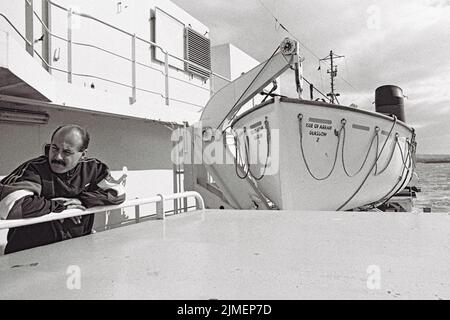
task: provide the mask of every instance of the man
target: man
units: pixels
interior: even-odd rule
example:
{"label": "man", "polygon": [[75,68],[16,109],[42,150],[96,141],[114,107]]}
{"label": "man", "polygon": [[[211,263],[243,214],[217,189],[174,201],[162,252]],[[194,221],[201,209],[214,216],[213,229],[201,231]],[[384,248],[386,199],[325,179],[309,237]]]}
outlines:
{"label": "man", "polygon": [[[86,157],[89,140],[89,133],[78,125],[65,125],[56,129],[51,138],[51,144],[46,146],[45,155],[25,162],[0,182],[0,219],[17,219],[37,217],[48,214],[60,212],[67,209],[83,209],[96,206],[115,205],[122,203],[125,199],[124,187],[110,176],[108,166],[96,159]],[[72,238],[91,234],[94,220],[94,214],[69,219],[59,220],[9,229],[5,254]]]}

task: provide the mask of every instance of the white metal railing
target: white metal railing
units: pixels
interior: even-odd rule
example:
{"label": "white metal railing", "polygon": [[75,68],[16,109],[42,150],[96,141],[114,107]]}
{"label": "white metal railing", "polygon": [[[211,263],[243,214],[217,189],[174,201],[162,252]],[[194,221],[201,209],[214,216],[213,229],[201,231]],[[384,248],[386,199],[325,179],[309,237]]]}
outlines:
{"label": "white metal railing", "polygon": [[146,198],[129,200],[119,205],[96,207],[84,210],[74,209],[66,210],[60,213],[52,213],[40,217],[24,219],[4,220],[0,220],[0,230],[47,222],[57,220],[97,213],[130,207],[135,207],[136,218],[136,222],[139,222],[140,216],[140,206],[147,204],[156,203],[156,217],[159,219],[164,219],[166,214],[164,210],[164,201],[171,200],[194,197],[196,201],[196,209],[201,210],[205,208],[203,198],[198,192],[192,191],[180,193],[175,194],[163,195],[158,194],[157,196]]}
{"label": "white metal railing", "polygon": [[[33,9],[31,20],[35,16],[42,27],[48,35],[67,43],[67,70],[55,67],[51,65],[50,61],[46,61],[34,48],[34,41],[29,39],[23,35],[5,15],[0,12],[0,17],[4,18],[6,21],[23,40],[28,48],[31,48],[31,52],[37,56],[48,69],[58,71],[67,74],[67,81],[71,84],[73,76],[92,78],[129,88],[131,91],[130,104],[136,103],[136,92],[139,91],[158,95],[165,99],[165,104],[169,106],[169,101],[174,101],[203,108],[204,106],[187,101],[171,98],[169,95],[169,79],[179,81],[204,90],[209,90],[211,95],[214,93],[212,80],[214,76],[227,82],[230,82],[230,80],[203,67],[195,63],[171,54],[161,46],[151,41],[142,38],[90,15],[85,13],[77,12],[72,9],[68,9],[49,0],[44,0],[52,6],[67,12],[67,19],[68,25],[67,34],[67,38],[55,34],[46,26],[44,22]],[[131,82],[125,83],[90,74],[77,73],[73,71],[72,66],[73,51],[72,47],[75,45],[89,47],[106,53],[127,61],[131,63]],[[73,41],[71,22],[73,14],[99,23],[107,27],[130,37],[131,49],[131,57],[127,57],[92,44]],[[210,75],[210,87],[209,89],[169,75],[169,57],[198,68]],[[161,73],[165,79],[164,93],[154,91],[147,88],[138,87],[136,79],[136,65],[151,69]],[[164,66],[164,71],[142,62],[136,60],[136,41],[140,41],[154,48],[161,50],[165,57]]]}

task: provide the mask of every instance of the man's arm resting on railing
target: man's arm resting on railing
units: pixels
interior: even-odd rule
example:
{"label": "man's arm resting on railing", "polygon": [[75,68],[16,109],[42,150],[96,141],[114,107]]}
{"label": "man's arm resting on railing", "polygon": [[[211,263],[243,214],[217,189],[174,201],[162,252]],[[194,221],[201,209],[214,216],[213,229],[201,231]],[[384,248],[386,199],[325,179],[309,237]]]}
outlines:
{"label": "man's arm resting on railing", "polygon": [[18,219],[38,217],[54,212],[60,212],[66,209],[63,201],[47,199],[38,195],[38,187],[36,183],[27,181],[21,181],[21,182],[8,185],[0,185],[0,219]]}
{"label": "man's arm resting on railing", "polygon": [[106,176],[98,182],[94,190],[86,191],[81,192],[78,197],[83,205],[83,206],[87,208],[91,208],[97,206],[117,205],[123,203],[126,198],[125,188],[122,183],[116,180],[111,176],[109,171],[105,165]]}
{"label": "man's arm resting on railing", "polygon": [[8,214],[7,219],[13,219],[32,218],[42,216],[53,212],[56,213],[61,212],[67,208],[62,201],[58,200],[49,200],[39,196],[31,195],[32,196],[27,196],[17,201],[12,207]]}
{"label": "man's arm resting on railing", "polygon": [[80,202],[87,208],[90,208],[98,206],[116,205],[120,204],[124,202],[126,197],[124,192],[120,194],[113,190],[106,190],[108,191],[100,190],[95,190],[97,191],[83,192],[79,195]]}

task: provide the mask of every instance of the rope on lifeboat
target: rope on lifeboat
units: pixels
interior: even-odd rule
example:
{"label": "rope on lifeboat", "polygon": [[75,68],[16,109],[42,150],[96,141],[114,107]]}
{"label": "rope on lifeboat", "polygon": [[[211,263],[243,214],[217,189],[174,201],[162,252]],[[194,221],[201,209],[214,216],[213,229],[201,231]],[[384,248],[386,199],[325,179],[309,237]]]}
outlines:
{"label": "rope on lifeboat", "polygon": [[[235,147],[235,156],[234,158],[235,172],[239,179],[246,179],[249,174],[249,168],[247,165],[247,169],[245,169],[246,165],[246,161],[245,163],[243,163],[240,150],[239,144],[239,140],[237,136],[233,134]],[[244,176],[241,176],[238,171],[238,165],[242,167],[242,169],[245,173]],[[247,144],[245,140],[244,144],[245,152],[247,158]],[[246,127],[244,127],[245,138],[246,136]],[[238,162],[238,156],[239,158],[239,165]]]}
{"label": "rope on lifeboat", "polygon": [[397,122],[397,117],[394,115],[393,125],[392,126],[379,154],[377,154],[377,156],[371,168],[368,172],[360,185],[352,195],[335,211],[339,211],[349,203],[356,195],[361,189],[364,185],[370,175],[377,164],[377,163],[383,152],[387,142],[389,139]]}
{"label": "rope on lifeboat", "polygon": [[[264,168],[262,174],[258,177],[257,177],[252,173],[251,168],[250,156],[249,155],[247,160],[248,160],[247,164],[249,169],[250,174],[255,180],[260,181],[265,175],[265,174],[270,156],[271,142],[271,138],[270,127],[269,122],[267,117],[265,117],[265,121],[264,121],[266,132],[267,151],[266,156]],[[250,146],[249,141],[247,136],[248,149],[250,150]]]}
{"label": "rope on lifeboat", "polygon": [[[375,169],[374,176],[381,175],[389,166],[393,158],[394,153],[397,147],[399,148],[402,159],[402,173],[394,187],[383,197],[379,200],[385,201],[389,200],[391,192],[397,189],[399,184],[403,185],[402,178],[408,176],[410,170],[415,166],[413,157],[415,145],[415,135],[414,133],[410,144],[407,138],[405,147],[406,155],[403,154],[399,141],[399,134],[395,133],[395,141],[391,152],[384,168],[380,171],[377,170],[378,162],[382,155],[388,141],[392,135],[394,129],[398,119],[394,115],[393,123],[386,139],[384,142],[380,152],[378,152],[380,127],[375,127],[374,134],[364,160],[361,166],[357,172],[353,174],[349,173],[345,165],[345,161],[344,150],[346,134],[345,126],[346,122],[343,118],[341,122],[342,126],[338,134],[338,140],[336,150],[336,157],[342,135],[342,163],[345,174],[349,177],[353,177],[360,173],[364,167],[366,163],[375,139],[377,140],[376,147],[376,156],[371,168],[357,189],[336,211],[340,210],[352,200],[364,185],[374,169]],[[308,172],[315,179],[320,181],[329,178],[334,170],[337,156],[334,161],[333,166],[329,174],[323,178],[317,178],[311,171],[307,162],[303,148],[302,137],[303,139],[302,124],[303,114],[298,114],[299,123],[300,145],[303,159]],[[408,172],[404,175],[406,167]]]}
{"label": "rope on lifeboat", "polygon": [[[240,179],[244,179],[250,176],[257,181],[260,181],[265,175],[268,164],[270,157],[271,141],[271,137],[270,126],[267,116],[264,121],[266,133],[267,149],[266,157],[263,171],[260,176],[255,176],[251,170],[250,153],[250,143],[246,128],[247,127],[243,127],[244,139],[245,161],[242,160],[241,152],[239,146],[239,140],[237,135],[233,135],[235,144],[235,168],[236,174]],[[240,161],[239,165],[243,167],[248,169],[246,171],[244,168],[245,175],[241,176],[238,172],[237,168],[238,166],[237,159],[239,156]]]}
{"label": "rope on lifeboat", "polygon": [[[415,153],[415,134],[414,131],[411,139],[411,143],[407,138],[405,144],[405,149],[406,155],[403,154],[401,147],[397,140],[395,146],[399,148],[399,151],[402,158],[402,165],[403,163],[402,174],[398,178],[397,182],[389,192],[379,200],[374,203],[371,207],[375,208],[380,206],[387,202],[392,196],[399,192],[405,181],[402,182],[402,178],[406,179],[409,175],[409,171],[415,167],[414,155]],[[406,167],[408,172],[404,175]]]}
{"label": "rope on lifeboat", "polygon": [[410,151],[413,147],[412,143],[410,143],[408,138],[406,138],[405,143],[405,152],[407,149],[408,153],[404,156],[402,149],[397,139],[396,143],[396,147],[400,148],[399,149],[402,161],[402,162],[406,167],[409,159],[410,164],[408,165],[411,169],[412,159],[412,157]]}
{"label": "rope on lifeboat", "polygon": [[397,132],[395,135],[395,138],[391,153],[390,154],[389,159],[386,163],[385,167],[379,172],[375,171],[375,172],[374,176],[378,176],[382,174],[389,166],[392,160],[396,148],[397,142],[398,144],[399,135]]}
{"label": "rope on lifeboat", "polygon": [[377,140],[376,149],[377,149],[375,155],[379,154],[378,153],[379,137],[379,133],[380,129],[377,125],[377,127],[375,127],[374,134],[370,143],[370,145],[365,157],[365,158],[361,166],[357,172],[353,174],[349,174],[347,170],[345,164],[344,155],[345,143],[346,133],[345,126],[343,132],[342,153],[342,163],[344,171],[347,176],[351,178],[357,175],[362,171],[370,153],[374,141]]}
{"label": "rope on lifeboat", "polygon": [[337,160],[338,155],[338,151],[341,138],[341,134],[345,127],[346,122],[345,118],[341,120],[341,127],[338,134],[338,140],[335,152],[335,156],[334,161],[332,167],[330,171],[325,177],[321,178],[316,177],[312,172],[310,169],[307,161],[305,155],[303,148],[303,141],[302,124],[303,116],[302,114],[298,114],[297,119],[298,117],[299,128],[300,142],[300,146],[303,160],[307,169],[307,170],[311,176],[312,177],[316,180],[321,181],[328,179],[334,171]]}

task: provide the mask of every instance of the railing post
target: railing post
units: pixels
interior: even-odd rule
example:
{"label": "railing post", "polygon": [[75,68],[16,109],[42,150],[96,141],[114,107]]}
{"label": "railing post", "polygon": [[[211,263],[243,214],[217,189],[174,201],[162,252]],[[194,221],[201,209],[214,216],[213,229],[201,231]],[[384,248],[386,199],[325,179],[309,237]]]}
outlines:
{"label": "railing post", "polygon": [[200,209],[198,208],[201,207],[201,205],[196,196],[195,198],[196,210]]}
{"label": "railing post", "polygon": [[196,204],[196,208],[197,210],[201,210],[205,209],[205,206],[204,201],[200,194],[196,192],[194,193],[197,194],[193,197],[195,197]]}
{"label": "railing post", "polygon": [[140,207],[141,206],[137,205],[135,207],[135,222],[138,223],[139,223],[140,219]]}
{"label": "railing post", "polygon": [[33,0],[25,0],[25,36],[28,42],[26,45],[26,51],[32,56],[34,56],[34,21],[34,17]]}
{"label": "railing post", "polygon": [[160,201],[156,202],[156,211],[157,219],[165,219],[164,204],[164,197],[160,194],[156,195],[158,196],[162,199]]}
{"label": "railing post", "polygon": [[51,6],[48,1],[44,0],[42,3],[42,19],[44,24],[42,27],[42,31],[44,38],[42,44],[42,56],[46,63],[42,63],[43,67],[51,74],[53,70],[49,67],[52,63],[51,46],[52,48],[51,33],[46,30],[51,30]]}
{"label": "railing post", "polygon": [[[175,152],[175,159],[171,159],[173,160],[173,190],[174,194],[178,193],[179,192],[178,179],[178,166],[177,164],[179,160],[179,153],[178,145],[175,141],[173,142],[172,143],[172,148]],[[173,201],[174,207],[174,214],[178,214],[178,199],[174,199]],[[180,129],[175,129],[178,130]]]}
{"label": "railing post", "polygon": [[210,84],[210,96],[211,98],[214,94],[214,74],[211,72],[209,80]]}
{"label": "railing post", "polygon": [[163,52],[165,53],[165,104],[168,105],[169,105],[169,65],[168,58],[169,60],[169,55],[167,51]]}
{"label": "railing post", "polygon": [[130,98],[130,104],[134,104],[136,101],[136,34],[133,34],[132,39],[132,46],[131,50],[132,54],[132,95]]}
{"label": "railing post", "polygon": [[67,18],[68,29],[67,32],[67,61],[68,81],[70,83],[72,83],[72,8],[69,8]]}

